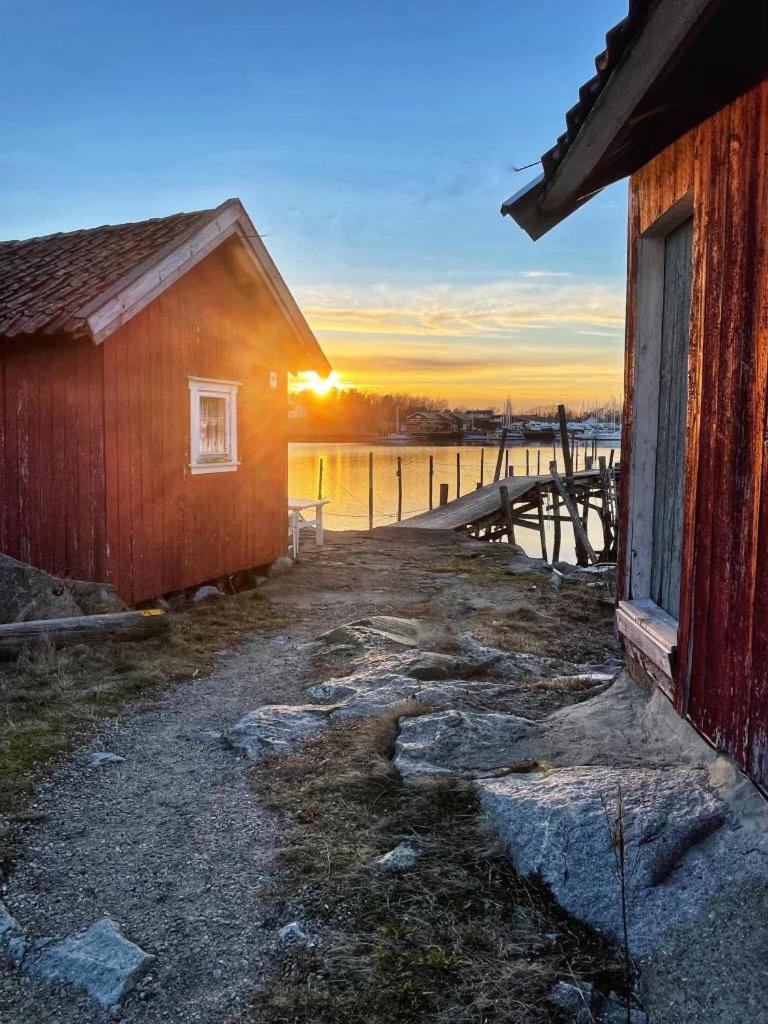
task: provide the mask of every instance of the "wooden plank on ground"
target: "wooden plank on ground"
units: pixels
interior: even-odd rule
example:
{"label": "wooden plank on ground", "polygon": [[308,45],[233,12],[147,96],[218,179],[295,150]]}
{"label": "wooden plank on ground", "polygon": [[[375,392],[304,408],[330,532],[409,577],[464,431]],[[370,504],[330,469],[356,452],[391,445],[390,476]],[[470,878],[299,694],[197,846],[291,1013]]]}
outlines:
{"label": "wooden plank on ground", "polygon": [[41,641],[49,641],[58,646],[69,643],[110,640],[141,640],[167,631],[169,627],[169,617],[159,608],[108,614],[0,624],[0,656],[7,657],[17,655],[25,646]]}

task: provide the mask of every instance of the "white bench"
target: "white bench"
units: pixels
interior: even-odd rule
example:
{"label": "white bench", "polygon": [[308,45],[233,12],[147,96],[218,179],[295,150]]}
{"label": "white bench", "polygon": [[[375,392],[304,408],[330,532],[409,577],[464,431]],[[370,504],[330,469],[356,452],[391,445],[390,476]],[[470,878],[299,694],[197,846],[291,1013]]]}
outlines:
{"label": "white bench", "polygon": [[[330,499],[302,499],[288,498],[289,534],[293,559],[298,558],[300,542],[300,533],[303,528],[314,528],[316,545],[322,546],[324,541],[323,528],[323,506],[328,503]],[[308,509],[314,509],[314,518],[307,518]]]}

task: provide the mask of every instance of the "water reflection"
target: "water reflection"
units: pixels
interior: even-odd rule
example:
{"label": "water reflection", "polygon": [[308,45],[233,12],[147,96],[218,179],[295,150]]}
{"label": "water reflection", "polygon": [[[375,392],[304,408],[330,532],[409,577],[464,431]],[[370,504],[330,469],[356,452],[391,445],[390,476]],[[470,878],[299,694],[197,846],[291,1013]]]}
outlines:
{"label": "water reflection", "polygon": [[[323,460],[323,496],[331,500],[325,511],[329,530],[368,529],[368,475],[369,453],[373,453],[374,526],[396,523],[398,498],[397,459],[402,460],[403,519],[424,511],[429,507],[429,458],[434,461],[433,502],[437,506],[441,483],[448,484],[450,499],[457,495],[457,453],[459,457],[459,487],[462,494],[472,491],[480,481],[492,482],[499,449],[489,446],[409,446],[342,443],[291,443],[289,447],[289,492],[292,497],[314,497],[318,495],[320,459]],[[509,472],[517,475],[548,473],[550,460],[555,457],[562,468],[562,454],[558,445],[509,446],[504,455],[504,469],[508,458]],[[517,540],[530,555],[541,554],[538,532],[518,529]],[[562,533],[561,558],[574,561],[573,530],[565,524]],[[592,511],[589,523],[590,538],[597,547],[602,547],[602,532],[597,514]],[[552,550],[552,523],[547,523],[548,549]],[[584,448],[578,445],[578,465],[583,468]],[[610,456],[610,448],[598,448],[598,455]]]}

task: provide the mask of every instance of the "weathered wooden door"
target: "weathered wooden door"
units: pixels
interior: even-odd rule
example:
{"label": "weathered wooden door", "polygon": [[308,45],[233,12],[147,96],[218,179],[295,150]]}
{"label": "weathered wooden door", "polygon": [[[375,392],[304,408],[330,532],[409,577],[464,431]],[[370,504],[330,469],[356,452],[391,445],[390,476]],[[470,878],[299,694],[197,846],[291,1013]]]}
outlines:
{"label": "weathered wooden door", "polygon": [[682,545],[685,447],[691,295],[692,219],[688,219],[665,238],[663,304],[659,381],[659,400],[653,524],[653,541],[651,575],[651,599],[674,618],[679,619],[681,552]]}

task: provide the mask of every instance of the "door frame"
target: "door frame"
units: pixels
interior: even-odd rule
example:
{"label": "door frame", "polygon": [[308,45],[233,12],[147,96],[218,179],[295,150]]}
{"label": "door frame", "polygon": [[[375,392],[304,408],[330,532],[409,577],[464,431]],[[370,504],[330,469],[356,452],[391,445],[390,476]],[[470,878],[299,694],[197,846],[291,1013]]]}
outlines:
{"label": "door frame", "polygon": [[652,676],[670,695],[677,659],[677,621],[651,600],[651,580],[658,429],[660,369],[664,298],[665,242],[669,234],[694,215],[693,188],[689,190],[664,211],[636,240],[635,264],[636,272],[635,290],[634,391],[628,398],[632,404],[633,439],[629,461],[627,535],[624,541],[626,572],[625,600],[619,603],[617,627],[630,651],[649,669]]}

